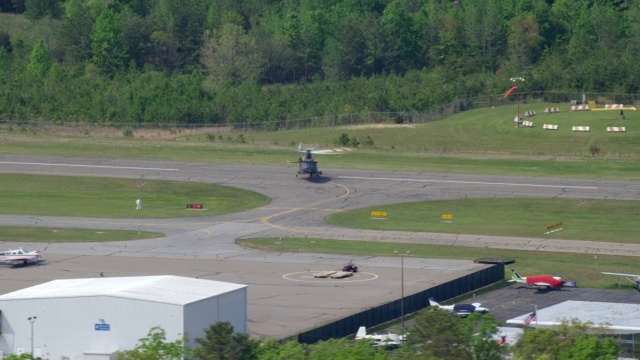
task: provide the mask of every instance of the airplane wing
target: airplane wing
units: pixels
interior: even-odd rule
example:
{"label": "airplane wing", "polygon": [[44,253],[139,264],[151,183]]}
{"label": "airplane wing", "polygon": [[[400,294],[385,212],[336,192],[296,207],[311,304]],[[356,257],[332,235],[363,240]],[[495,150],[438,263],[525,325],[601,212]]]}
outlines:
{"label": "airplane wing", "polygon": [[640,277],[640,275],[638,274],[629,274],[619,273],[605,272],[601,272],[602,274],[613,275],[629,277]]}
{"label": "airplane wing", "polygon": [[637,288],[640,292],[640,275],[632,274],[617,273],[607,272],[602,272],[600,273],[610,275],[621,276],[625,278],[625,279],[634,284],[635,284],[636,290]]}
{"label": "airplane wing", "polygon": [[481,307],[481,303],[472,303],[473,306],[477,308],[477,307]]}

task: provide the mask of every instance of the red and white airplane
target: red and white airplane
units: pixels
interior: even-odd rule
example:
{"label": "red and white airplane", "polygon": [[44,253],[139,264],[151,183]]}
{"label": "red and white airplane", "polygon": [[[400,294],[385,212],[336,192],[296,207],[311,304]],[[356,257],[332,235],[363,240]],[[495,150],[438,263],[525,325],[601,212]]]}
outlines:
{"label": "red and white airplane", "polygon": [[540,288],[553,289],[559,289],[562,287],[576,287],[576,283],[573,281],[564,281],[561,277],[545,275],[533,276],[522,277],[515,269],[511,269],[512,273],[512,278],[508,282],[514,282],[521,283],[533,286]]}
{"label": "red and white airplane", "polygon": [[13,250],[8,250],[0,253],[0,263],[9,263],[13,265],[21,264],[26,265],[31,262],[35,262],[37,266],[41,258],[40,250],[30,251],[26,251],[21,248]]}

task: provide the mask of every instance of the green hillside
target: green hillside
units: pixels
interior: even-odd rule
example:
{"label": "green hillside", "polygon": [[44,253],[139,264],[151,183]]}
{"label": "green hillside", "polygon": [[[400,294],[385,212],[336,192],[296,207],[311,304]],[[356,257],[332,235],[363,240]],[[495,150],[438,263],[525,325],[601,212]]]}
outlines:
{"label": "green hillside", "polygon": [[[479,102],[514,103],[517,96],[542,102],[567,103],[586,94],[590,99],[629,104],[636,103],[640,72],[637,55],[640,44],[640,3],[625,1],[552,1],[538,0],[510,2],[491,0],[435,1],[376,0],[372,1],[307,0],[293,1],[205,1],[187,0],[83,1],[69,0],[35,1],[16,0],[0,2],[0,120],[9,121],[98,123],[132,127],[208,124],[267,130],[322,126],[328,121],[340,124],[387,120],[408,123],[428,121],[457,111],[479,107]],[[501,95],[515,84],[520,89],[508,99],[501,101]]]}

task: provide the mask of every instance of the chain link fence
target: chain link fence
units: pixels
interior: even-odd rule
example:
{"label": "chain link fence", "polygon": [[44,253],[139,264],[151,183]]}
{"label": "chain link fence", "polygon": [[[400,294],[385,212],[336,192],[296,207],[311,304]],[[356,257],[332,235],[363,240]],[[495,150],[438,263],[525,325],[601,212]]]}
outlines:
{"label": "chain link fence", "polygon": [[91,123],[0,120],[0,129],[7,131],[53,132],[58,133],[101,135],[116,132],[121,136],[142,130],[152,130],[168,132],[192,133],[212,133],[219,134],[244,132],[271,131],[367,124],[394,124],[423,123],[437,120],[456,113],[473,109],[513,105],[518,101],[522,104],[546,103],[551,104],[585,104],[589,101],[594,101],[601,106],[608,104],[621,104],[635,106],[638,101],[638,94],[591,93],[550,91],[522,92],[505,99],[502,95],[479,96],[461,99],[420,111],[386,112],[373,112],[342,114],[294,119],[283,119],[275,121],[250,121],[227,124],[197,124],[143,123],[138,124],[126,123]]}

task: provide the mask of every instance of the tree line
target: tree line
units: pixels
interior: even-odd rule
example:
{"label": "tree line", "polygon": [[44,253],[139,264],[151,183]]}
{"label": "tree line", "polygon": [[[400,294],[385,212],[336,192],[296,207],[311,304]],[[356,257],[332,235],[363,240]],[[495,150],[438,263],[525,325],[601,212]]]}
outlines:
{"label": "tree line", "polygon": [[[507,358],[518,360],[556,359],[561,360],[614,360],[618,358],[621,348],[613,338],[603,336],[602,330],[589,323],[582,323],[574,319],[567,321],[552,329],[538,328],[527,328],[514,346],[496,339],[499,323],[492,315],[473,314],[463,319],[442,309],[428,308],[417,313],[411,326],[407,327],[407,339],[405,344],[398,348],[373,347],[371,340],[333,339],[312,344],[303,344],[294,340],[260,339],[251,338],[246,334],[234,333],[232,325],[228,322],[215,323],[205,330],[205,336],[190,342],[186,335],[173,341],[167,339],[165,331],[159,327],[152,328],[146,337],[141,338],[134,349],[120,351],[116,360],[321,360],[332,359],[355,360],[501,360]],[[4,356],[6,360],[34,360],[30,353]]]}
{"label": "tree line", "polygon": [[[98,1],[74,0],[0,0],[0,19],[8,25],[0,28],[0,119],[142,124],[147,123],[232,124],[248,122],[275,123],[285,120],[346,113],[421,111],[455,100],[502,93],[514,84],[508,79],[519,76],[526,80],[518,85],[527,91],[557,90],[595,92],[636,93],[640,82],[640,63],[634,60],[640,46],[640,3],[628,0],[520,0],[516,1],[482,0],[443,1],[439,0],[120,0]],[[34,26],[26,28],[10,25],[21,18]]]}
{"label": "tree line", "polygon": [[511,346],[496,339],[499,322],[490,315],[475,314],[463,319],[444,310],[429,308],[418,313],[412,326],[407,328],[407,343],[398,348],[372,347],[370,340],[333,339],[312,344],[302,344],[295,341],[287,341],[251,339],[245,334],[236,334],[228,322],[215,323],[205,330],[205,337],[196,339],[196,347],[185,347],[186,338],[170,342],[165,339],[163,329],[155,328],[151,330],[148,337],[142,339],[136,348],[119,354],[118,360],[176,360],[180,359],[203,360],[323,360],[327,359],[364,360],[411,360],[418,359],[441,360],[500,360],[511,355],[514,360],[530,360],[547,359],[570,360],[617,359],[621,349],[613,338],[603,336],[599,330],[590,329],[591,323],[581,323],[575,320],[566,321],[555,329],[527,329],[517,343]]}

